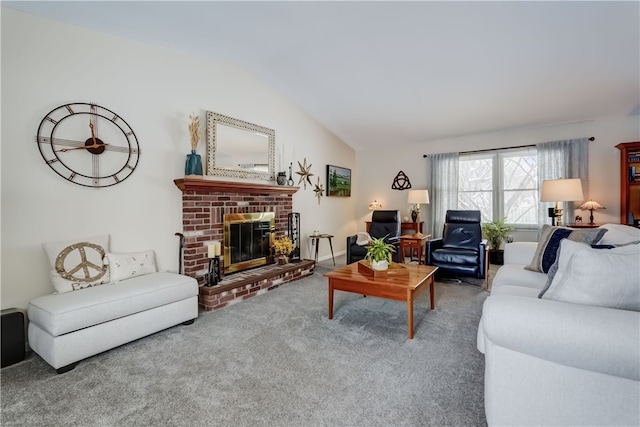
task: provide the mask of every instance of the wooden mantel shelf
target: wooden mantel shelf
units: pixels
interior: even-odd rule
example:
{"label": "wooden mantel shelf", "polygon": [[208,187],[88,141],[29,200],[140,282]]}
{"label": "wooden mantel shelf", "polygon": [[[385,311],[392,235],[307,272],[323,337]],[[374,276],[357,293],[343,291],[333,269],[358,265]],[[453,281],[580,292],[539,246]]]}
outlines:
{"label": "wooden mantel shelf", "polygon": [[175,184],[182,192],[189,191],[226,192],[259,193],[269,193],[294,194],[301,187],[295,186],[282,186],[274,184],[269,184],[251,183],[228,181],[215,180],[204,178],[197,178],[186,177],[173,180]]}

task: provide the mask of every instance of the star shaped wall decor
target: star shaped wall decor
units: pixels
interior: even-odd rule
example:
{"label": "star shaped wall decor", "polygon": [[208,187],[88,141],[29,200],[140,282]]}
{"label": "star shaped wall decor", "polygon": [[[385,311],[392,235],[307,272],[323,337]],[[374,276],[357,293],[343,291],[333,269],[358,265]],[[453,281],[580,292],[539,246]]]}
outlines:
{"label": "star shaped wall decor", "polygon": [[317,179],[317,183],[315,186],[314,193],[315,191],[316,196],[318,199],[318,204],[320,204],[321,196],[322,198],[324,189],[321,183],[320,182],[320,178],[318,175]]}
{"label": "star shaped wall decor", "polygon": [[299,164],[300,171],[296,172],[296,174],[300,175],[299,183],[298,184],[302,183],[304,184],[304,188],[306,191],[306,187],[307,181],[311,186],[312,184],[310,178],[310,177],[314,175],[315,174],[310,173],[310,169],[312,165],[310,163],[307,167],[307,162],[305,157],[304,160],[304,164],[301,164],[298,160],[298,166]]}

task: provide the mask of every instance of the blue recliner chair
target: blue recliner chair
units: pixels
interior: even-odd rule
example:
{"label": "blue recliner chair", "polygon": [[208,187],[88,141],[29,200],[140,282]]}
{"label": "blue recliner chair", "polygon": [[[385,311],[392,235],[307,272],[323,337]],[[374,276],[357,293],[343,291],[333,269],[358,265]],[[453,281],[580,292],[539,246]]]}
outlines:
{"label": "blue recliner chair", "polygon": [[454,277],[461,276],[485,279],[488,259],[486,249],[487,241],[482,239],[481,218],[481,212],[477,210],[447,210],[442,238],[428,241],[426,247],[426,264],[439,267],[438,275]]}

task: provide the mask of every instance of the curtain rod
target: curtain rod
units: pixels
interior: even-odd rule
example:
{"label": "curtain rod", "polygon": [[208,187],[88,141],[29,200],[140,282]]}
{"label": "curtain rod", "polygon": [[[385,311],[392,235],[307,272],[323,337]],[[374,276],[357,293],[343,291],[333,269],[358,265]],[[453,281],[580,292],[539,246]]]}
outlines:
{"label": "curtain rod", "polygon": [[[498,148],[486,149],[471,151],[460,152],[459,154],[469,154],[482,152],[500,150],[512,149],[525,148],[535,147],[535,144],[532,144],[528,145],[515,146],[507,147],[502,147]],[[596,137],[589,137],[588,140],[590,141],[594,141]],[[424,154],[423,153],[423,158],[426,158],[430,155]]]}

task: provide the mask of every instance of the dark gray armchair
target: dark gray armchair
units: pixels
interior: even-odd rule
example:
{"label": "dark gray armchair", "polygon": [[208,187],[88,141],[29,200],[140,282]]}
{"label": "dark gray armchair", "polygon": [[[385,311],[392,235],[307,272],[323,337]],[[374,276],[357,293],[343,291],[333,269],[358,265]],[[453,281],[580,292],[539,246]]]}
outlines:
{"label": "dark gray armchair", "polygon": [[[377,210],[373,212],[371,223],[369,229],[369,235],[373,238],[381,238],[386,236],[385,241],[396,246],[396,251],[393,255],[394,261],[398,262],[400,256],[398,247],[399,243],[399,237],[401,233],[401,215],[399,210]],[[367,246],[362,246],[357,244],[357,235],[347,236],[346,247],[346,256],[348,264],[364,259],[367,252]]]}
{"label": "dark gray armchair", "polygon": [[487,263],[486,254],[487,241],[482,239],[481,218],[481,212],[477,210],[447,210],[442,238],[428,241],[426,247],[426,264],[439,267],[438,275],[474,277],[480,279],[485,279]]}

